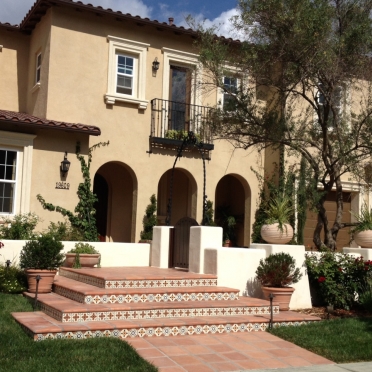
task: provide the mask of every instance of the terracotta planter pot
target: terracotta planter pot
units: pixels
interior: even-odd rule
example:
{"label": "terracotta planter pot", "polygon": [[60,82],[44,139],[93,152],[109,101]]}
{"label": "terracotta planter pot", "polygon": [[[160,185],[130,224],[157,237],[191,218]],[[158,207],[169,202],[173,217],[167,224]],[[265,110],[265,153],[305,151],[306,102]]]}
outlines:
{"label": "terracotta planter pot", "polygon": [[[81,267],[92,267],[92,269],[95,265],[99,264],[100,258],[100,254],[79,254],[80,262]],[[72,267],[75,261],[76,254],[74,253],[68,253],[64,256],[66,256],[65,262],[65,266],[70,267]]]}
{"label": "terracotta planter pot", "polygon": [[269,301],[269,296],[272,292],[275,297],[274,296],[273,302],[275,302],[279,303],[279,310],[281,311],[285,311],[289,310],[289,305],[291,298],[292,295],[295,289],[296,288],[290,287],[279,288],[275,287],[262,287],[263,295],[264,293],[264,298]]}
{"label": "terracotta planter pot", "polygon": [[57,270],[45,270],[31,269],[27,269],[26,272],[27,277],[28,281],[28,292],[35,293],[36,291],[36,287],[37,281],[35,276],[40,275],[41,278],[39,282],[38,289],[38,293],[50,293],[52,290],[52,286]]}
{"label": "terracotta planter pot", "polygon": [[232,247],[233,245],[232,241],[230,240],[225,240],[224,245],[223,243],[223,247]]}
{"label": "terracotta planter pot", "polygon": [[284,224],[283,227],[283,231],[279,230],[279,226],[278,222],[273,224],[267,225],[266,224],[261,227],[261,236],[267,243],[276,244],[285,244],[289,242],[293,237],[293,229],[291,225],[289,224]]}
{"label": "terracotta planter pot", "polygon": [[356,243],[357,244],[361,246],[361,248],[372,248],[372,230],[368,230],[364,231],[361,231],[354,234],[354,240]]}

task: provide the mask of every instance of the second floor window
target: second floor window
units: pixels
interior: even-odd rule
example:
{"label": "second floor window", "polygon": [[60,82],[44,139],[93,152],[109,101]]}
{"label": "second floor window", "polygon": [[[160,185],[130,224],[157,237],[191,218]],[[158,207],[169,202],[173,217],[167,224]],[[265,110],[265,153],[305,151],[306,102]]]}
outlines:
{"label": "second floor window", "polygon": [[8,150],[0,149],[0,213],[14,213],[15,188],[16,186],[16,174],[17,152]]}
{"label": "second floor window", "polygon": [[133,57],[122,55],[117,55],[117,81],[116,92],[122,94],[132,96],[134,92],[133,93],[134,81],[134,69],[135,61]]}
{"label": "second floor window", "polygon": [[238,87],[238,83],[237,78],[233,77],[224,77],[223,80],[224,87],[223,94],[223,101],[222,103],[223,109],[229,111],[233,111],[236,103],[236,99],[235,98],[237,91]]}
{"label": "second floor window", "polygon": [[41,53],[39,53],[36,57],[36,62],[35,79],[35,84],[36,84],[40,82],[41,72]]}

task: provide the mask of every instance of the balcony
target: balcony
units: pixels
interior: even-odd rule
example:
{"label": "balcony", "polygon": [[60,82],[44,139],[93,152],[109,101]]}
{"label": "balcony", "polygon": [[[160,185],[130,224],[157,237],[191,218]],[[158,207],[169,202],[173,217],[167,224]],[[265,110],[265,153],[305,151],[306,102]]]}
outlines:
{"label": "balcony", "polygon": [[200,144],[199,148],[204,152],[208,152],[214,149],[212,138],[211,123],[211,113],[212,108],[208,107],[183,103],[160,99],[153,99],[151,102],[151,128],[150,143],[151,149],[155,147],[176,149],[180,147],[189,130],[193,132],[197,140]]}

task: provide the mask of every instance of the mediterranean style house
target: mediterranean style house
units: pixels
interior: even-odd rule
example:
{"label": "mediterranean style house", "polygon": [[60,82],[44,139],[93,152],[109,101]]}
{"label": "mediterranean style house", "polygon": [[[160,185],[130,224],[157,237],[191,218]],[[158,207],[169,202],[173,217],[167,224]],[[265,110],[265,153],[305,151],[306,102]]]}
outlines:
{"label": "mediterranean style house", "polygon": [[[104,241],[117,242],[134,242],[139,241],[143,217],[151,195],[155,194],[158,202],[158,224],[165,225],[168,212],[168,199],[172,193],[172,211],[169,222],[172,226],[185,217],[201,222],[203,217],[203,196],[212,201],[215,210],[224,208],[237,218],[236,244],[244,248],[250,245],[251,230],[259,194],[259,183],[251,167],[258,171],[271,169],[278,158],[276,153],[248,151],[234,148],[229,142],[212,138],[208,124],[210,109],[219,103],[223,105],[226,98],[219,90],[204,92],[199,88],[203,77],[194,43],[196,34],[193,30],[175,26],[171,18],[167,24],[69,0],[37,0],[18,27],[0,23],[0,215],[34,212],[42,218],[42,228],[46,228],[50,221],[62,220],[62,215],[44,210],[35,195],[41,194],[46,201],[70,210],[74,209],[78,201],[76,191],[82,179],[80,164],[75,154],[78,145],[81,153],[87,155],[89,147],[100,142],[110,142],[109,146],[94,150],[91,171],[93,188],[99,199],[97,207],[97,227]],[[172,181],[172,170],[183,136],[189,131],[194,131],[197,140],[203,143],[200,147],[186,147],[176,163]],[[349,209],[354,205],[358,211],[360,199],[354,189],[345,192],[345,218],[350,219]],[[311,244],[314,221],[309,213],[305,235],[307,244]],[[61,172],[60,165],[65,158],[71,163],[67,173]],[[348,244],[349,236],[345,230],[342,245]],[[237,84],[233,79],[225,78],[225,85]],[[330,199],[329,208],[334,205]]]}
{"label": "mediterranean style house", "polygon": [[[95,192],[99,198],[97,209],[97,222],[100,235],[107,241],[120,242],[138,242],[142,228],[142,220],[151,195],[155,194],[158,201],[158,224],[165,224],[170,188],[171,172],[183,134],[192,131],[203,144],[200,148],[187,147],[176,164],[172,192],[171,226],[186,216],[202,222],[204,185],[203,157],[205,161],[205,196],[214,203],[214,208],[225,207],[237,218],[237,246],[249,246],[251,231],[259,190],[258,181],[249,166],[259,169],[265,166],[265,155],[236,149],[226,141],[213,141],[208,128],[208,111],[225,97],[218,91],[203,95],[197,88],[202,78],[194,45],[196,33],[190,29],[175,26],[172,22],[162,23],[68,0],[37,0],[18,27],[0,23],[0,214],[9,214],[34,212],[43,219],[42,227],[46,228],[50,221],[62,220],[61,214],[44,210],[35,195],[40,194],[48,202],[73,210],[77,203],[77,188],[82,179],[80,164],[75,154],[77,144],[81,153],[86,155],[89,147],[99,142],[110,142],[109,146],[94,151],[91,172]],[[65,156],[71,164],[68,172],[64,175],[59,169]]]}

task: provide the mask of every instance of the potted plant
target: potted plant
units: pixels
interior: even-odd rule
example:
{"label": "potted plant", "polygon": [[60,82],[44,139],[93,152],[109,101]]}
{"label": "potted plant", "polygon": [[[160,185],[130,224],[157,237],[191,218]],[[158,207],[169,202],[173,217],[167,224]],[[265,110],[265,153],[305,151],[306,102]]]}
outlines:
{"label": "potted plant", "polygon": [[75,244],[75,248],[66,253],[65,266],[70,267],[76,268],[87,267],[93,267],[100,264],[101,255],[91,244],[79,242]]}
{"label": "potted plant", "polygon": [[280,253],[272,254],[265,258],[260,260],[260,263],[256,271],[256,278],[261,283],[263,292],[265,299],[269,300],[270,292],[275,296],[275,301],[279,303],[279,310],[289,310],[289,304],[294,288],[289,286],[298,282],[302,276],[300,269],[295,267],[295,260],[290,254],[282,252]]}
{"label": "potted plant", "polygon": [[36,292],[36,285],[37,281],[36,278],[39,274],[41,278],[38,287],[38,293],[47,293],[51,292],[52,285],[58,268],[62,265],[64,258],[64,254],[61,252],[63,248],[63,244],[57,240],[50,234],[42,234],[36,237],[25,244],[20,254],[20,267],[26,271],[28,282],[28,290],[33,293]]}
{"label": "potted plant", "polygon": [[372,208],[370,211],[367,207],[365,203],[361,208],[361,212],[358,214],[351,212],[357,221],[357,225],[351,230],[354,241],[363,248],[372,248]]}
{"label": "potted plant", "polygon": [[290,219],[293,214],[293,208],[291,204],[291,200],[286,196],[282,196],[280,197],[274,198],[268,203],[268,207],[265,211],[267,218],[261,228],[261,236],[267,243],[278,244],[285,244],[289,242],[293,237],[293,229],[289,222]]}
{"label": "potted plant", "polygon": [[236,240],[236,223],[237,225],[236,217],[231,212],[231,207],[228,205],[223,205],[217,208],[216,219],[216,225],[223,227],[223,247],[232,247]]}

